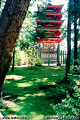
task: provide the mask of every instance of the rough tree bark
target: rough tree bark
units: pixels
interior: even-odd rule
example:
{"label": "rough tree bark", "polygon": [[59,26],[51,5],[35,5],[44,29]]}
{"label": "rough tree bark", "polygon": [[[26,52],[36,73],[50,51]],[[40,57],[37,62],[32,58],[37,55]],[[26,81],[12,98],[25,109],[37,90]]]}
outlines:
{"label": "rough tree bark", "polygon": [[70,64],[71,50],[71,16],[70,12],[71,8],[70,3],[71,5],[71,0],[69,0],[69,4],[68,13],[68,19],[67,32],[67,54],[66,67],[66,71],[65,78],[67,81],[67,76],[69,72],[70,68]]}
{"label": "rough tree bark", "polygon": [[15,47],[16,40],[18,37],[22,24],[27,12],[30,1],[31,0],[7,0],[4,8],[1,15],[0,20],[0,96],[1,98],[2,85],[3,87],[4,80],[8,70],[10,66],[11,61],[13,56],[14,47]]}

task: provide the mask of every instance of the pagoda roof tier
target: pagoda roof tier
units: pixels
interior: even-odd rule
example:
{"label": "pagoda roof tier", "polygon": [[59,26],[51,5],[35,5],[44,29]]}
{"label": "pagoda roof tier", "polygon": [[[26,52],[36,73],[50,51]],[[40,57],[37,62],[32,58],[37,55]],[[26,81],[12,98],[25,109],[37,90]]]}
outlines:
{"label": "pagoda roof tier", "polygon": [[44,40],[40,40],[36,42],[39,43],[59,43],[64,39],[62,38],[48,38],[50,39],[44,38]]}
{"label": "pagoda roof tier", "polygon": [[46,37],[59,37],[60,36],[63,29],[37,29],[36,31],[44,30],[45,34],[46,32]]}
{"label": "pagoda roof tier", "polygon": [[62,32],[64,30],[62,29],[40,29],[38,27],[36,31],[45,30],[43,31],[50,32],[55,32],[59,31]]}
{"label": "pagoda roof tier", "polygon": [[58,37],[62,34],[59,32],[55,33],[57,32],[54,33],[46,33],[46,35],[45,36],[49,38]]}
{"label": "pagoda roof tier", "polygon": [[56,13],[62,12],[61,11],[61,10],[63,6],[64,5],[56,5],[54,6],[47,6],[46,10],[44,11],[47,13],[53,13],[51,12]]}
{"label": "pagoda roof tier", "polygon": [[64,21],[65,20],[57,20],[59,21],[55,20],[37,20],[37,24],[41,23],[39,22],[43,23],[41,22],[46,23],[60,23]]}
{"label": "pagoda roof tier", "polygon": [[47,20],[61,20],[62,16],[62,14],[46,14]]}
{"label": "pagoda roof tier", "polygon": [[63,22],[63,20],[57,20],[59,21],[51,20],[50,21],[48,20],[45,21],[37,20],[37,26],[40,25],[42,25],[42,27],[46,27],[49,28],[47,27],[52,28],[60,28]]}

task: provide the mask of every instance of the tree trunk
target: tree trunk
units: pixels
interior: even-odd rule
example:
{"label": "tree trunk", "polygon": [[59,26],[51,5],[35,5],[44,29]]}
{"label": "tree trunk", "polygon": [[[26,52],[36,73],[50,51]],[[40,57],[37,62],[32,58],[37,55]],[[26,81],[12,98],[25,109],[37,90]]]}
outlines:
{"label": "tree trunk", "polygon": [[7,73],[10,66],[11,61],[13,56],[14,47],[15,47],[16,40],[18,37],[20,30],[22,26],[23,21],[26,15],[30,1],[31,0],[7,0],[3,11],[0,18],[0,95],[2,90],[3,89],[1,89],[3,85],[5,77]]}
{"label": "tree trunk", "polygon": [[75,8],[74,17],[74,65],[78,65],[77,60],[77,18],[76,13],[77,15],[76,8],[77,7],[75,7],[77,3],[77,2],[78,1],[74,0],[74,10]]}
{"label": "tree trunk", "polygon": [[59,59],[60,53],[60,44],[58,44],[57,51],[57,65],[61,65],[60,62],[60,57]]}
{"label": "tree trunk", "polygon": [[[70,68],[70,64],[71,50],[71,16],[70,11],[71,7],[69,6],[68,13],[68,19],[67,32],[67,54],[66,67],[66,72],[65,77],[67,80],[67,76],[69,72]],[[69,0],[69,4],[70,6],[71,1],[72,0]]]}
{"label": "tree trunk", "polygon": [[74,23],[74,65],[78,65],[77,60],[77,20],[75,18]]}
{"label": "tree trunk", "polygon": [[2,87],[0,87],[0,109],[2,105]]}
{"label": "tree trunk", "polygon": [[12,67],[12,71],[14,71],[14,67],[15,61],[15,49],[14,47],[13,58]]}

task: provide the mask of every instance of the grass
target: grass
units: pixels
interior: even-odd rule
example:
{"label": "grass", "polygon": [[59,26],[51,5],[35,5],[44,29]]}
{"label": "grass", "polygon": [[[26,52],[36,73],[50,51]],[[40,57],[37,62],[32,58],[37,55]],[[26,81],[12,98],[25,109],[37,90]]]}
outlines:
{"label": "grass", "polygon": [[46,117],[50,116],[55,116],[55,112],[50,105],[53,101],[55,104],[56,100],[53,96],[55,93],[55,91],[53,91],[49,90],[50,87],[55,86],[55,84],[59,82],[64,78],[65,72],[65,67],[63,66],[59,66],[49,67],[42,66],[38,67],[33,67],[33,69],[25,68],[15,68],[15,71],[13,72],[11,71],[11,67],[9,70],[6,77],[3,87],[3,93],[4,103],[5,105],[2,110],[2,114],[5,116],[10,117],[16,116],[21,117],[28,117],[28,120],[43,120],[44,116]]}

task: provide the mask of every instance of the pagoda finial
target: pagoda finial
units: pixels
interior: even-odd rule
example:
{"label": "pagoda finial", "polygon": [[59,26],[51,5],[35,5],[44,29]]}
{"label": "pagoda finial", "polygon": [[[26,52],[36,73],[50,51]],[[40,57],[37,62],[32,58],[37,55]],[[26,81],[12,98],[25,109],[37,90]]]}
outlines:
{"label": "pagoda finial", "polygon": [[46,4],[48,5],[52,5],[51,2],[51,0],[46,0]]}
{"label": "pagoda finial", "polygon": [[48,5],[52,5],[51,2],[51,0],[48,0]]}

